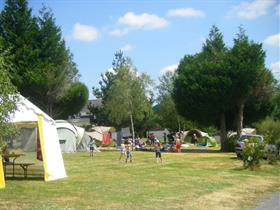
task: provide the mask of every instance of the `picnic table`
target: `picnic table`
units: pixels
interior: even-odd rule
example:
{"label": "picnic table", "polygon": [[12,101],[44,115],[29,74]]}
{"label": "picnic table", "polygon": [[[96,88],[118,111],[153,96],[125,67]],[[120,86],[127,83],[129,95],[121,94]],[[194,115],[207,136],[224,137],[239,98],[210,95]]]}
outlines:
{"label": "picnic table", "polygon": [[9,159],[10,159],[11,157],[12,161],[4,161],[3,163],[4,169],[4,173],[6,177],[6,166],[8,165],[12,165],[13,177],[15,177],[15,165],[17,165],[21,167],[23,169],[24,173],[24,177],[27,178],[27,174],[28,168],[30,165],[34,165],[34,163],[17,163],[15,162],[17,158],[18,158],[25,155],[26,154],[14,153],[9,153],[11,154],[7,154],[3,155],[2,153],[2,156]]}

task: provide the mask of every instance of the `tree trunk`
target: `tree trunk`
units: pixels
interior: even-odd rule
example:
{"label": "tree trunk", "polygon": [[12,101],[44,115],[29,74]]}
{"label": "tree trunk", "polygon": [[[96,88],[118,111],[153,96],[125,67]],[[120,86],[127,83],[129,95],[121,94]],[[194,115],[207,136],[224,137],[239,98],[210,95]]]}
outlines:
{"label": "tree trunk", "polygon": [[223,152],[227,150],[226,142],[227,140],[226,126],[225,115],[224,113],[221,113],[220,120],[220,135],[221,147],[221,151],[223,151]]}
{"label": "tree trunk", "polygon": [[49,102],[48,107],[48,115],[53,118],[54,117],[53,114],[53,103]]}
{"label": "tree trunk", "polygon": [[135,137],[134,128],[133,117],[131,112],[130,114],[131,127],[132,131],[132,138],[134,142]]}
{"label": "tree trunk", "polygon": [[244,105],[245,101],[244,100],[240,100],[240,102],[238,104],[237,122],[237,137],[238,139],[241,135],[243,126],[243,119]]}
{"label": "tree trunk", "polygon": [[181,119],[177,118],[178,126],[178,130],[180,133],[181,129],[180,120]]}

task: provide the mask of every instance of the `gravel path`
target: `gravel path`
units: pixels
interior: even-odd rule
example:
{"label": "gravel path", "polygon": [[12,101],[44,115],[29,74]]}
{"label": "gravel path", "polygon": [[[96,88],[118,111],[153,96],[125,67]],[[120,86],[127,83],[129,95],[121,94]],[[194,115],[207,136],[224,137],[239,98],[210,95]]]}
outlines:
{"label": "gravel path", "polygon": [[280,192],[276,192],[267,197],[263,200],[258,203],[252,210],[279,210],[280,208]]}

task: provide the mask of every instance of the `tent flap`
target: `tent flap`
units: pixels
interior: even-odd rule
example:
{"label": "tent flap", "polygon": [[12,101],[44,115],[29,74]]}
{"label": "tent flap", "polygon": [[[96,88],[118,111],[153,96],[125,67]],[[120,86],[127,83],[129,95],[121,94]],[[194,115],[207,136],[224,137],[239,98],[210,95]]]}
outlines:
{"label": "tent flap", "polygon": [[5,182],[4,173],[2,161],[2,157],[0,154],[0,189],[3,188],[5,188]]}

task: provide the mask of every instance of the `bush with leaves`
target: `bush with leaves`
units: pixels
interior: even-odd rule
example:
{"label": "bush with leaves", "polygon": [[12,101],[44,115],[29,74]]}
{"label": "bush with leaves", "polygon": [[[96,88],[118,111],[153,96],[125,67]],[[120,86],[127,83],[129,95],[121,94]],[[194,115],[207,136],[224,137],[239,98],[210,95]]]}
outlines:
{"label": "bush with leaves", "polygon": [[273,164],[276,163],[276,162],[279,157],[280,137],[280,121],[272,118],[266,118],[266,119],[256,125],[258,131],[264,135],[265,143],[267,144],[266,148],[267,158],[269,162],[269,163]]}
{"label": "bush with leaves", "polygon": [[250,168],[252,171],[260,166],[260,161],[264,156],[264,146],[263,142],[259,142],[261,141],[257,138],[252,138],[244,140],[243,156],[243,160],[244,168]]}
{"label": "bush with leaves", "polygon": [[232,136],[228,137],[226,145],[227,151],[231,152],[235,152],[235,146],[237,142],[238,138],[237,139],[237,135],[230,135]]}

